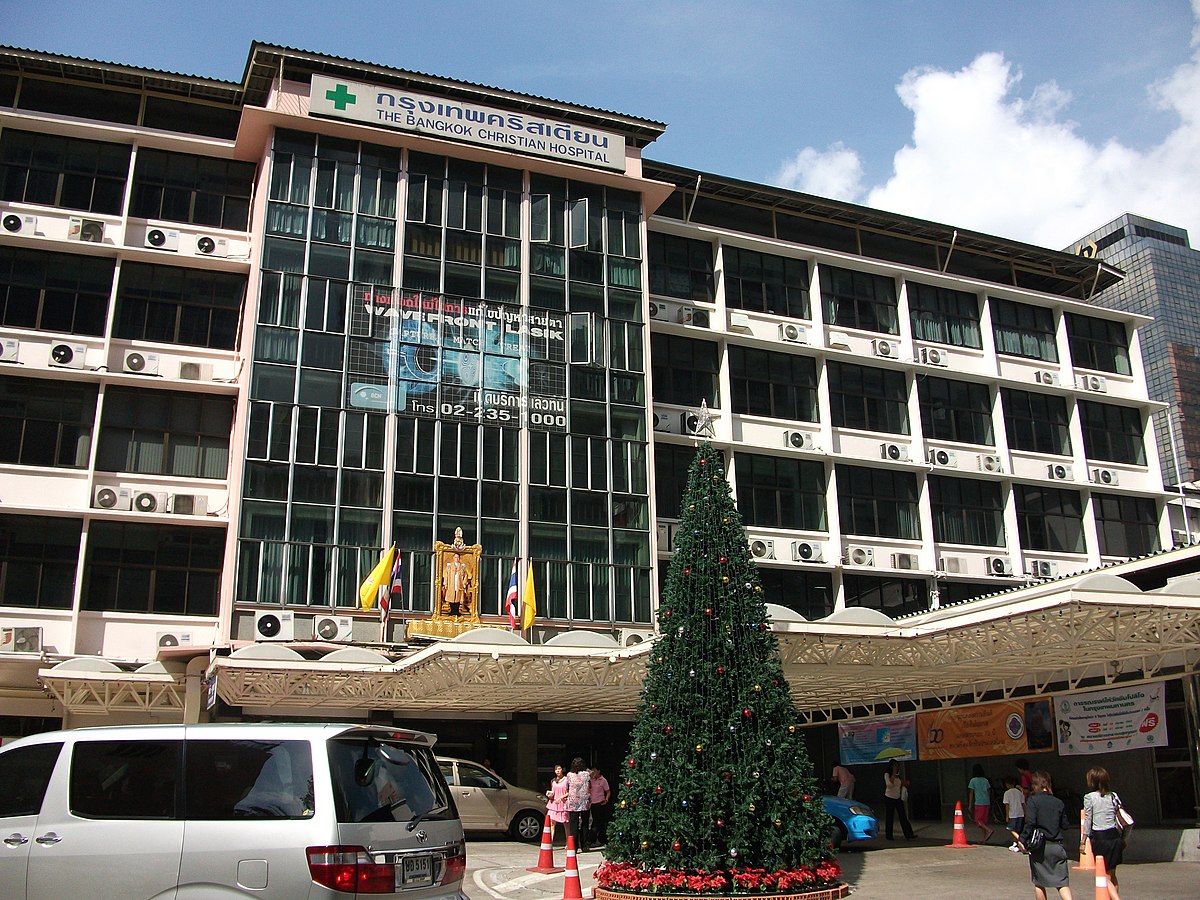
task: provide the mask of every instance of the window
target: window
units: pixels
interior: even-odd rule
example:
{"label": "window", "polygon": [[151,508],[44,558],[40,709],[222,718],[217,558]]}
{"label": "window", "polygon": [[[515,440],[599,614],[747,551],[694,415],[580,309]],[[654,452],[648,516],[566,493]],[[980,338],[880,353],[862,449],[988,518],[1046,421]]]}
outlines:
{"label": "window", "polygon": [[164,220],[245,232],[248,226],[249,208],[255,172],[255,164],[144,148],[140,148],[135,161],[130,213],[134,217]]}
{"label": "window", "polygon": [[19,131],[7,128],[0,135],[0,199],[59,207],[101,214],[117,215],[121,213],[131,150],[129,146]]}
{"label": "window", "polygon": [[1125,558],[1141,556],[1160,550],[1157,504],[1153,499],[1092,493],[1092,502],[1098,532],[1101,555]]}
{"label": "window", "polygon": [[1077,368],[1092,369],[1116,374],[1127,375],[1131,374],[1128,346],[1128,338],[1124,323],[1071,313],[1066,316],[1070,349],[1073,365]]}
{"label": "window", "polygon": [[888,334],[899,335],[896,286],[892,278],[859,271],[821,265],[819,269],[823,314],[825,324],[847,327]]}
{"label": "window", "polygon": [[838,489],[841,529],[844,534],[850,534],[915,540],[921,538],[917,502],[917,483],[915,474],[863,467],[838,465],[835,469]]}
{"label": "window", "polygon": [[826,475],[823,463],[738,453],[735,456],[737,507],[747,525],[822,531],[828,528],[825,513]]}
{"label": "window", "polygon": [[110,388],[106,393],[100,432],[97,465],[98,470],[199,478],[224,479],[227,475],[230,436],[234,410],[234,398],[199,394],[127,388]]}
{"label": "window", "polygon": [[1086,456],[1091,460],[1100,460],[1137,465],[1145,465],[1145,447],[1141,412],[1137,409],[1090,401],[1080,400],[1078,404]]}
{"label": "window", "polygon": [[658,516],[670,519],[681,519],[681,500],[686,492],[689,468],[695,456],[695,447],[661,443],[654,446],[656,506]]}
{"label": "window", "polygon": [[810,572],[766,566],[758,568],[759,579],[762,585],[765,602],[777,604],[796,611],[806,619],[812,621],[826,616],[834,611],[835,599],[831,574],[824,572]]}
{"label": "window", "polygon": [[654,401],[699,407],[701,400],[707,400],[709,407],[718,407],[718,345],[710,342],[659,334],[652,334],[651,364]]}
{"label": "window", "polygon": [[1061,397],[1008,389],[1001,389],[1008,443],[1011,449],[1064,456],[1072,453],[1068,427],[1068,411],[1065,398]]}
{"label": "window", "polygon": [[6,786],[0,794],[0,818],[8,818],[38,815],[48,786],[62,747],[62,743],[43,743],[11,750],[0,756],[0,782]]}
{"label": "window", "polygon": [[935,540],[941,543],[1003,547],[1006,542],[1003,520],[1004,498],[999,484],[958,478],[930,475],[928,480],[933,517],[933,528]]}
{"label": "window", "polygon": [[[78,741],[73,748],[69,784],[69,808],[72,815],[92,819],[176,819],[177,797],[183,742],[179,740],[113,741]],[[219,783],[212,782],[206,787],[210,790],[220,789]]]}
{"label": "window", "polygon": [[289,740],[189,740],[187,744],[185,783],[187,802],[186,818],[190,820],[300,819],[311,818],[315,811],[311,746],[307,741]]}
{"label": "window", "polygon": [[803,260],[776,256],[729,246],[723,248],[723,273],[726,295],[726,302],[729,307],[759,311],[782,316],[808,319],[810,315],[808,264]]}
{"label": "window", "polygon": [[97,400],[96,385],[66,381],[52,381],[15,377],[0,377],[0,463],[20,465],[83,469],[87,468]]}
{"label": "window", "polygon": [[909,281],[906,285],[912,331],[915,340],[935,342],[955,346],[978,349],[982,347],[978,299],[976,295],[966,292]]}
{"label": "window", "polygon": [[816,365],[812,358],[749,348],[734,345],[729,348],[733,413],[763,416],[791,420],[813,422],[819,421]]}
{"label": "window", "polygon": [[45,516],[0,515],[0,605],[54,609],[69,609],[73,602],[76,564],[79,552],[82,524],[80,520]]}
{"label": "window", "polygon": [[714,301],[713,262],[713,247],[707,242],[652,232],[648,236],[648,262],[651,293],[683,299],[710,302]]}
{"label": "window", "polygon": [[233,350],[237,347],[238,325],[246,284],[245,276],[201,270],[128,262],[123,264],[118,286],[114,336],[118,338],[180,344],[214,349]]}
{"label": "window", "polygon": [[846,574],[843,578],[846,606],[875,609],[893,618],[924,611],[929,608],[929,583],[923,579],[889,578],[852,574]]}
{"label": "window", "polygon": [[97,521],[91,525],[85,566],[83,600],[83,609],[175,615],[216,616],[226,532],[219,528],[132,524]]}
{"label": "window", "polygon": [[926,376],[918,378],[918,391],[923,434],[927,439],[931,439],[994,446],[990,389],[985,385]]}
{"label": "window", "polygon": [[841,427],[896,434],[910,434],[908,413],[906,376],[903,372],[830,362],[828,366],[832,425]]}
{"label": "window", "polygon": [[[346,737],[328,741],[329,765],[338,822],[345,823],[408,822],[413,821],[435,821],[455,818],[446,783],[429,751],[387,741],[382,744],[376,739]],[[381,757],[382,746],[386,746],[389,759]]]}
{"label": "window", "polygon": [[1014,485],[1020,543],[1023,549],[1073,553],[1085,552],[1082,524],[1082,503],[1078,491],[1036,486]]}
{"label": "window", "polygon": [[0,247],[0,324],[6,327],[45,331],[61,334],[100,336],[104,334],[109,300],[114,274],[114,260],[6,247]]}
{"label": "window", "polygon": [[990,302],[997,353],[1053,362],[1059,361],[1055,334],[1054,312],[1050,309],[1012,301],[992,298]]}

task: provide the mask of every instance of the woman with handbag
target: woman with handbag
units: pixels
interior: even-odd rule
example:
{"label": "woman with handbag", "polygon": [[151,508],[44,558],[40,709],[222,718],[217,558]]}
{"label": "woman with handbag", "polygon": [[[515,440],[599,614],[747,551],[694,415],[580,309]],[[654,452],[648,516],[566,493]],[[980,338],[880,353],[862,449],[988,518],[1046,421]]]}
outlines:
{"label": "woman with handbag", "polygon": [[1062,900],[1074,900],[1069,884],[1069,870],[1067,853],[1063,846],[1063,833],[1069,827],[1063,802],[1053,795],[1051,778],[1044,770],[1033,773],[1032,792],[1026,803],[1024,826],[1019,838],[1020,849],[1029,854],[1031,874],[1036,900],[1047,900],[1047,888],[1056,888]]}
{"label": "woman with handbag", "polygon": [[1120,900],[1118,880],[1116,874],[1117,867],[1123,860],[1123,852],[1126,842],[1125,828],[1119,818],[1122,808],[1119,796],[1110,789],[1109,773],[1103,767],[1093,767],[1087,773],[1087,786],[1091,791],[1084,796],[1084,816],[1083,831],[1090,837],[1093,854],[1104,858],[1111,900]]}

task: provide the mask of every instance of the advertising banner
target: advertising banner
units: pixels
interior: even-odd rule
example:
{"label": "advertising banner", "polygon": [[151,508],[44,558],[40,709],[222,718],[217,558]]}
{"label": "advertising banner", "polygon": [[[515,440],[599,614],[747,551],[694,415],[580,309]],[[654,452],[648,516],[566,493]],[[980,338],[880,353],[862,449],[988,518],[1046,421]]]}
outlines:
{"label": "advertising banner", "polygon": [[1060,755],[1084,755],[1163,746],[1167,744],[1165,713],[1164,682],[1154,682],[1129,687],[1064,695],[1055,699]]}
{"label": "advertising banner", "polygon": [[1052,749],[1054,741],[1051,701],[1046,699],[1008,701],[950,708],[917,714],[919,758],[923,760],[948,759],[1021,754]]}
{"label": "advertising banner", "polygon": [[839,742],[842,765],[880,763],[887,763],[893,759],[906,760],[916,759],[916,723],[914,715],[874,719],[865,721],[839,724]]}

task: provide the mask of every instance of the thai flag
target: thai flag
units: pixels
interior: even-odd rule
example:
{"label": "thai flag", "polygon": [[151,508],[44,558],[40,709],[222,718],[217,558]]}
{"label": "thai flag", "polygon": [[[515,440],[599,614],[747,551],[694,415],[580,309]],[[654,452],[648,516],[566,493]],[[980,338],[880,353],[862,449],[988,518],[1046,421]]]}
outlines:
{"label": "thai flag", "polygon": [[402,603],[403,588],[402,581],[402,553],[396,548],[394,561],[388,583],[384,586],[386,590],[380,590],[379,604],[381,625],[386,629],[390,616],[390,610],[393,605]]}
{"label": "thai flag", "polygon": [[506,596],[506,607],[511,629],[516,631],[520,620],[517,575],[517,563],[514,559]]}

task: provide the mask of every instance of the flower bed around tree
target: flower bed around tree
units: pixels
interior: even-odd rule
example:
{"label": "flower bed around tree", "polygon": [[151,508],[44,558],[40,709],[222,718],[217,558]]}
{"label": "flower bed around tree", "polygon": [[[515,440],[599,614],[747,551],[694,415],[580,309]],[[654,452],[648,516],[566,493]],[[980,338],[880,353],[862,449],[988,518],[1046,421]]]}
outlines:
{"label": "flower bed around tree", "polygon": [[841,868],[836,860],[828,860],[811,867],[805,866],[778,871],[750,868],[715,871],[686,871],[666,869],[645,870],[633,864],[605,862],[596,872],[597,900],[618,900],[621,894],[639,895],[702,896],[706,898],[733,897],[808,897],[824,899],[846,896],[847,886],[839,883]]}

